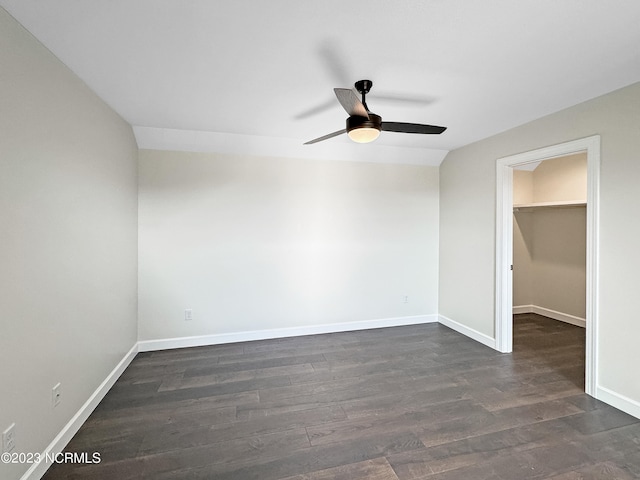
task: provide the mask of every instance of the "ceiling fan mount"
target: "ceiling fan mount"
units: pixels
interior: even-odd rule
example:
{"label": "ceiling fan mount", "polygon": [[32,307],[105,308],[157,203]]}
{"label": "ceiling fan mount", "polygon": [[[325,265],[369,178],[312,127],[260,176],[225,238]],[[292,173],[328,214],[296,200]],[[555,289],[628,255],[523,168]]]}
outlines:
{"label": "ceiling fan mount", "polygon": [[355,83],[356,92],[357,91],[362,94],[368,94],[373,84],[374,83],[370,80],[360,80]]}
{"label": "ceiling fan mount", "polygon": [[346,128],[315,139],[304,144],[313,144],[346,133],[354,141],[358,143],[368,143],[376,139],[382,131],[388,131],[404,133],[431,134],[439,134],[446,130],[446,127],[400,122],[383,122],[381,117],[371,112],[366,103],[366,97],[373,85],[373,81],[364,79],[357,81],[354,86],[361,95],[361,101],[352,89],[334,88],[334,92],[340,103],[350,116],[346,120]]}

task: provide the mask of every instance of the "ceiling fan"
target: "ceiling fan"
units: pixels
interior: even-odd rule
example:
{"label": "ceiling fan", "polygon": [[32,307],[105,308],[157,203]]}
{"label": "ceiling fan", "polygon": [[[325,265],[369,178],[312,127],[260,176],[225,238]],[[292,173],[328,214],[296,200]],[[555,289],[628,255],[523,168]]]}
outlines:
{"label": "ceiling fan", "polygon": [[383,122],[381,117],[369,111],[365,98],[372,86],[372,80],[361,80],[355,83],[355,88],[363,96],[361,101],[352,89],[340,88],[333,88],[339,102],[349,115],[346,121],[346,128],[306,142],[305,145],[317,143],[345,133],[354,141],[358,143],[368,143],[374,141],[379,135],[381,131],[387,131],[405,133],[430,134],[440,134],[445,131],[447,127],[401,122]]}

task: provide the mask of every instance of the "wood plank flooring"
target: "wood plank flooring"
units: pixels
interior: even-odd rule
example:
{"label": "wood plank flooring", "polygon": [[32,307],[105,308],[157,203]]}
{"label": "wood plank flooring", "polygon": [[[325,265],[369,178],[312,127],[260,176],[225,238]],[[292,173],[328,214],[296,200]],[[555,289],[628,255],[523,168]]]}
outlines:
{"label": "wood plank flooring", "polygon": [[640,478],[640,421],[584,394],[584,329],[531,314],[518,315],[514,323],[514,354],[500,354],[441,325],[433,324],[252,342],[139,354],[67,447],[66,452],[101,453],[100,464],[54,464],[44,479],[78,479],[355,480],[418,480],[625,479]]}

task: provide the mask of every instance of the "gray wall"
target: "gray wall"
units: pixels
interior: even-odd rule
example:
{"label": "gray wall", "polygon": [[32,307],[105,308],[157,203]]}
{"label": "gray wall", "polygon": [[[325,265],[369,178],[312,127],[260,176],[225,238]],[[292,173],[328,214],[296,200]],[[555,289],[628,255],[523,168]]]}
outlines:
{"label": "gray wall", "polygon": [[514,213],[513,286],[513,306],[533,306],[584,319],[586,315],[586,207],[575,208],[548,208]]}
{"label": "gray wall", "polygon": [[[139,323],[140,341],[331,325],[340,328],[340,324],[431,315],[436,319],[438,294],[438,167],[416,166],[140,150],[139,235]],[[193,309],[193,321],[184,321],[184,309]]]}
{"label": "gray wall", "polygon": [[598,387],[635,407],[640,408],[640,385],[633,367],[640,364],[640,351],[637,340],[640,336],[640,322],[637,313],[640,309],[638,273],[640,269],[640,252],[637,247],[640,236],[640,216],[634,214],[640,207],[640,190],[637,185],[640,174],[640,83],[625,88],[540,119],[490,138],[451,152],[440,167],[440,209],[441,226],[440,249],[440,313],[466,326],[494,337],[496,159],[597,134],[601,136],[600,233],[599,333]]}
{"label": "gray wall", "polygon": [[[136,341],[137,148],[130,126],[101,101],[73,74],[4,11],[0,9],[0,303],[1,307],[0,348],[3,360],[0,364],[0,431],[15,422],[16,452],[42,452],[132,347]],[[0,479],[18,479],[29,465],[0,464]],[[62,402],[52,409],[52,386],[62,383]]]}

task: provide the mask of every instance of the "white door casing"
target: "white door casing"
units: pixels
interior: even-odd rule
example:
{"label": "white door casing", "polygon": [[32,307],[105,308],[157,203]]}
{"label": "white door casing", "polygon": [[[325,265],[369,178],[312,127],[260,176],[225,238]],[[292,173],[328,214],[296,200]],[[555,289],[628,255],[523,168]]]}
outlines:
{"label": "white door casing", "polygon": [[496,276],[495,331],[496,349],[502,353],[512,352],[513,342],[512,267],[513,257],[513,167],[546,160],[585,151],[587,155],[587,247],[586,270],[586,351],[585,392],[594,397],[596,393],[598,356],[597,354],[598,310],[599,205],[600,146],[600,135],[588,137],[498,159],[496,165]]}

